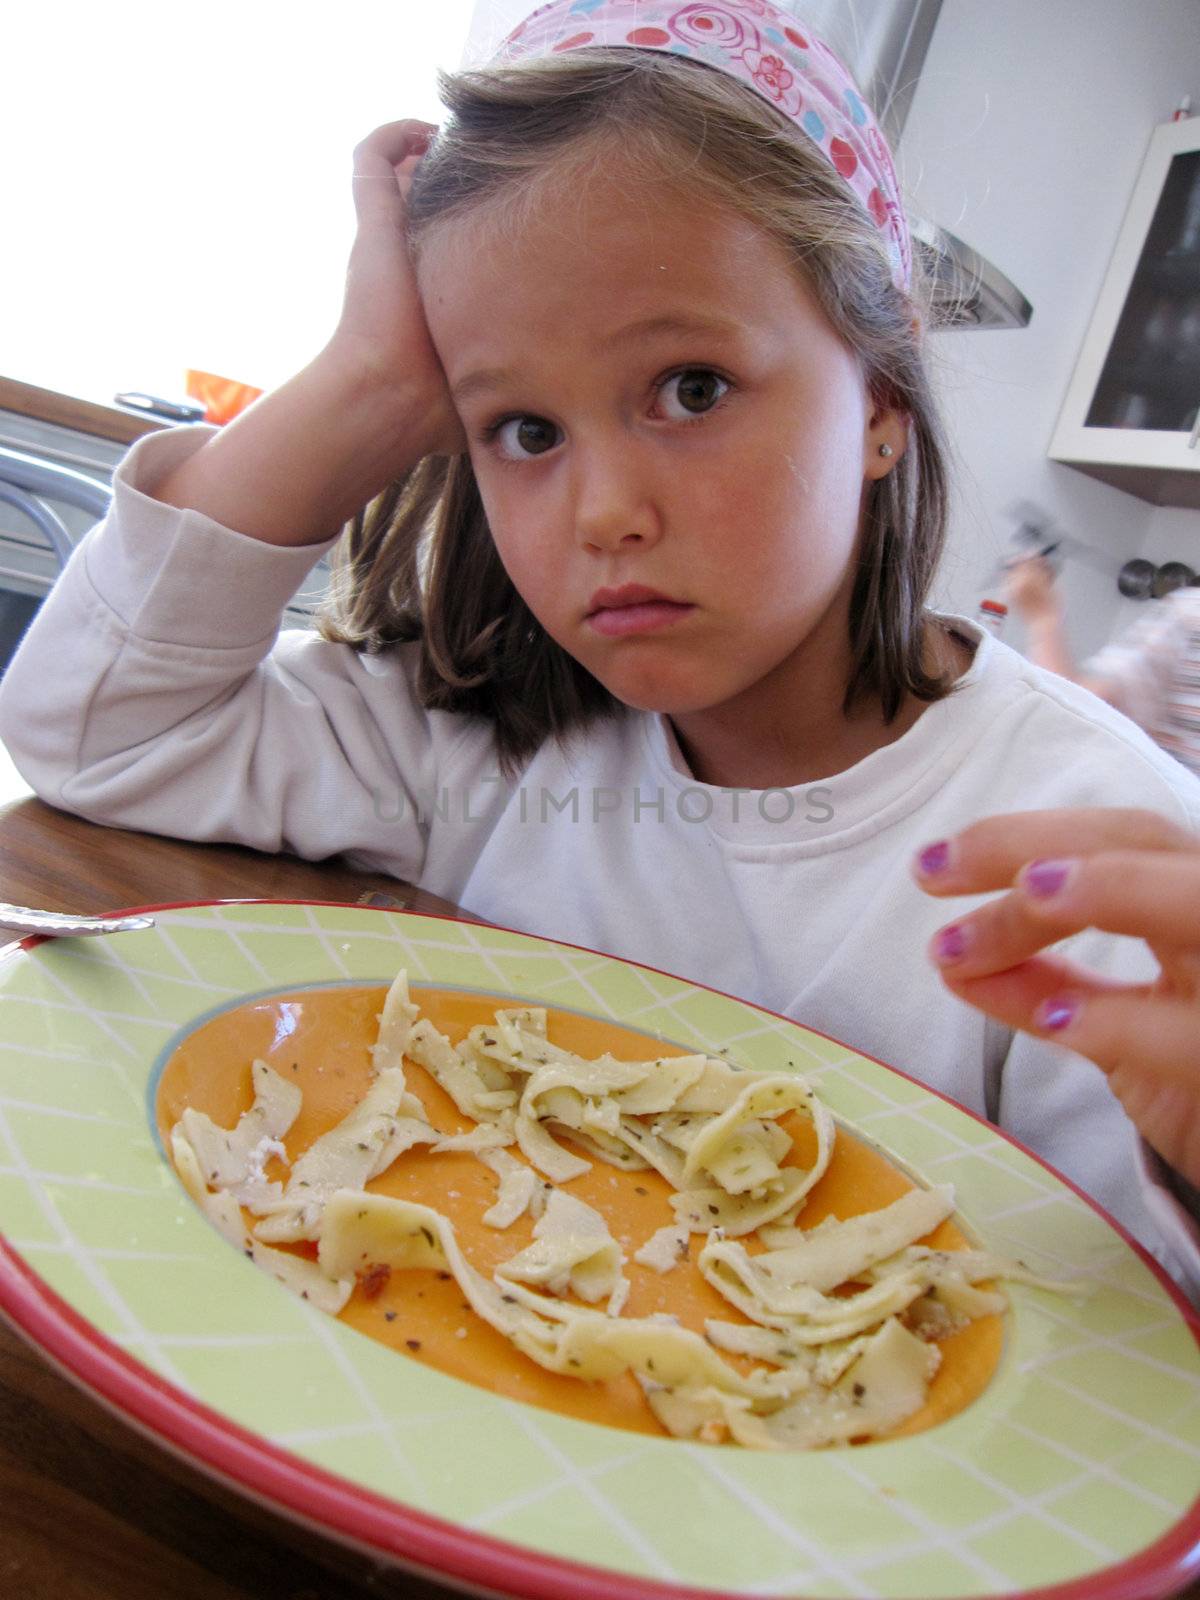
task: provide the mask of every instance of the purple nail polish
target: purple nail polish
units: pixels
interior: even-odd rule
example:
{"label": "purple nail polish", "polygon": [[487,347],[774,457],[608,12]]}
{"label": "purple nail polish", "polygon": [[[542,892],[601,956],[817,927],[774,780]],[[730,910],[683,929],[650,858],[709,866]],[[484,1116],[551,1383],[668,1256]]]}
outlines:
{"label": "purple nail polish", "polygon": [[1038,1008],[1034,1019],[1037,1026],[1048,1031],[1060,1031],[1066,1028],[1075,1020],[1079,1009],[1076,1003],[1065,999],[1051,999],[1042,1003]]}
{"label": "purple nail polish", "polygon": [[1070,868],[1070,862],[1058,860],[1037,860],[1026,867],[1022,875],[1022,882],[1029,892],[1040,898],[1048,898],[1060,892],[1066,883]]}
{"label": "purple nail polish", "polygon": [[938,841],[924,848],[918,856],[918,864],[921,872],[926,875],[935,875],[944,871],[950,863],[950,846],[948,841]]}
{"label": "purple nail polish", "polygon": [[937,961],[942,964],[949,964],[960,960],[966,952],[968,944],[966,930],[960,925],[954,924],[942,929],[936,938],[935,951]]}

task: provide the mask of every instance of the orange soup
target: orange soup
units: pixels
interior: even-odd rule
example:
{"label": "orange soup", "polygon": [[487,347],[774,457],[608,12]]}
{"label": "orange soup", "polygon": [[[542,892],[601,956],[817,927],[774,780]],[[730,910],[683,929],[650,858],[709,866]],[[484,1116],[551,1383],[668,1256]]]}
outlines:
{"label": "orange soup", "polygon": [[[157,1096],[157,1120],[164,1142],[185,1108],[191,1106],[229,1128],[252,1103],[251,1062],[259,1057],[303,1090],[302,1110],[284,1140],[292,1161],[355,1106],[371,1084],[370,1054],[386,989],[379,986],[303,990],[246,1003],[213,1017],[188,1036],[165,1065]],[[344,1322],[410,1358],[503,1395],[573,1417],[652,1434],[663,1434],[632,1373],[607,1382],[586,1383],[545,1371],[470,1310],[453,1276],[430,1271],[396,1271],[361,1281],[340,1315]],[[693,1234],[688,1258],[663,1275],[631,1257],[656,1230],[674,1222],[668,1183],[654,1170],[623,1172],[594,1159],[591,1171],[561,1186],[600,1212],[624,1251],[631,1289],[624,1313],[631,1318],[666,1312],[702,1335],[706,1319],[748,1321],[705,1281],[695,1263],[705,1238]],[[450,1219],[466,1259],[486,1276],[533,1240],[529,1216],[500,1231],[480,1221],[497,1196],[497,1177],[470,1153],[433,1153],[418,1145],[367,1186],[370,1191],[428,1205]],[[883,1154],[839,1128],[831,1165],[808,1197],[799,1225],[810,1228],[831,1214],[843,1218],[884,1206],[914,1186]],[[943,1358],[925,1406],[892,1435],[914,1434],[956,1413],[984,1389],[1000,1357],[1003,1319],[988,1315],[939,1342]],[[605,1053],[634,1060],[688,1053],[681,1048],[600,1019],[547,1008],[548,1038],[588,1059]],[[413,987],[410,996],[436,1028],[457,1043],[474,1024],[492,1024],[496,1010],[520,1003],[513,998]],[[423,1102],[431,1124],[448,1133],[466,1132],[473,1125],[423,1068],[406,1061],[407,1086]],[[808,1120],[793,1113],[781,1121],[794,1140],[794,1160],[807,1165],[816,1147]],[[964,1235],[948,1220],[926,1241],[941,1249],[965,1247]],[[272,1159],[266,1176],[286,1180],[287,1168]],[[754,1363],[725,1353],[722,1358],[746,1372]],[[314,1255],[315,1245],[292,1247]]]}

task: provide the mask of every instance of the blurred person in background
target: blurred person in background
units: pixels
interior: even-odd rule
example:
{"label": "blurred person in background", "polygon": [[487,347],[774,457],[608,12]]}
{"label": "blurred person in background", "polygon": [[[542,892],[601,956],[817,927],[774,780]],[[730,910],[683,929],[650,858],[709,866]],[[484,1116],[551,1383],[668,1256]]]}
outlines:
{"label": "blurred person in background", "polygon": [[1139,724],[1163,748],[1200,778],[1200,586],[1176,588],[1161,599],[1123,635],[1080,666],[1076,662],[1066,633],[1064,601],[1052,565],[1041,556],[1017,560],[1007,571],[1006,600],[1027,626],[1027,654],[1033,662],[1085,687]]}

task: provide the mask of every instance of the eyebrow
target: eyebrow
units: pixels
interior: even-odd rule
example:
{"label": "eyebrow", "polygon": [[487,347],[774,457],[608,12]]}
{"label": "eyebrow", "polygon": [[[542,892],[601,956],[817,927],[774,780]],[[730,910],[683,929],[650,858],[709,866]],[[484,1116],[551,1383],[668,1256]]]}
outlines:
{"label": "eyebrow", "polygon": [[[607,342],[612,345],[623,345],[650,338],[666,336],[703,336],[728,338],[741,332],[741,324],[730,319],[694,317],[667,314],[635,320],[616,331]],[[517,375],[509,368],[481,368],[466,375],[451,387],[451,396],[457,404],[476,395],[501,387],[515,379]]]}

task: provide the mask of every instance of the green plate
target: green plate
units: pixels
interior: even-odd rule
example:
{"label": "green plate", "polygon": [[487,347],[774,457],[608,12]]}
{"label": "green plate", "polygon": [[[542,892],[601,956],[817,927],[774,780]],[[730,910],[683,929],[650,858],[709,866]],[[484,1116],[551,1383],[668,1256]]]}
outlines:
{"label": "green plate", "polygon": [[[889,1597],[1055,1594],[1124,1597],[1169,1593],[1189,1577],[1200,1540],[1200,1360],[1192,1317],[1161,1274],[1087,1199],[993,1128],[898,1073],[769,1012],[657,971],[497,928],[388,911],[323,905],[235,902],[163,910],[153,931],[10,947],[0,966],[0,1311],[79,1382],[212,1473],[339,1538],[467,1588],[528,1597],[700,1594]],[[953,1419],[912,1438],[813,1454],[762,1454],[654,1438],[556,1416],[410,1362],[295,1299],[226,1244],[183,1193],[158,1144],[151,1111],[157,1071],[180,1037],[216,1011],[260,994],[342,983],[387,983],[403,965],[414,984],[454,987],[573,1009],[766,1069],[794,1060],[838,1118],[926,1180],[956,1184],[960,1222],[986,1246],[1053,1276],[1084,1271],[1096,1284],[1085,1299],[1014,1287],[1003,1359],[985,1394]]]}

